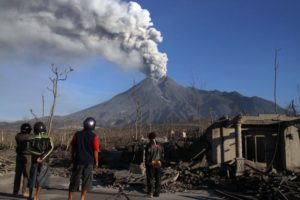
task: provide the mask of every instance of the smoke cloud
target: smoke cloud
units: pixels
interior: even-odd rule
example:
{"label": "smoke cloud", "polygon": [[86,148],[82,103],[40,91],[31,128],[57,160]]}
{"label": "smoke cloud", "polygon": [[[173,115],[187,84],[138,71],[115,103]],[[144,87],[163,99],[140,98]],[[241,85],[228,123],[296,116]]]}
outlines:
{"label": "smoke cloud", "polygon": [[19,56],[28,57],[33,57],[36,59],[45,59],[50,56],[53,57],[65,57],[74,58],[78,57],[101,56],[110,61],[115,63],[124,68],[134,68],[153,78],[159,78],[166,75],[166,68],[168,59],[166,53],[161,53],[158,49],[158,45],[163,39],[160,32],[154,28],[148,10],[142,9],[138,3],[132,2],[123,2],[119,0],[46,0],[41,1],[29,0],[0,0],[0,54],[3,56],[13,53]]}

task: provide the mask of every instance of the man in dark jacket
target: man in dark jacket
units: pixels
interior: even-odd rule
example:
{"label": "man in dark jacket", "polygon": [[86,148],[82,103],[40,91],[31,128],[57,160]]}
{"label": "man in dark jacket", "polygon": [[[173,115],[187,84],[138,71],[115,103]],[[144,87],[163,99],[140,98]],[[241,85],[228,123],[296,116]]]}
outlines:
{"label": "man in dark jacket", "polygon": [[98,155],[100,145],[98,137],[93,131],[96,125],[96,121],[92,118],[88,116],[83,123],[84,129],[74,134],[71,144],[72,148],[73,169],[70,181],[69,190],[69,195],[67,199],[72,200],[73,196],[73,192],[78,191],[80,182],[80,179],[82,179],[81,196],[81,200],[86,200],[87,192],[92,189],[93,169],[94,165],[97,169],[99,164]]}
{"label": "man in dark jacket", "polygon": [[16,161],[14,184],[13,194],[16,195],[18,194],[20,187],[22,174],[23,175],[22,192],[22,193],[24,197],[28,197],[29,195],[29,191],[27,187],[28,183],[28,179],[30,171],[31,161],[31,156],[29,152],[28,151],[29,141],[31,136],[30,133],[32,129],[30,125],[31,124],[25,123],[23,125],[22,123],[20,133],[17,134],[15,138],[16,142],[16,154],[17,152]]}
{"label": "man in dark jacket", "polygon": [[161,169],[162,165],[163,149],[161,145],[156,142],[155,138],[156,138],[156,132],[152,132],[148,134],[149,142],[146,146],[145,157],[146,174],[147,178],[147,189],[148,197],[152,198],[153,196],[158,197],[159,197],[161,186]]}
{"label": "man in dark jacket", "polygon": [[29,181],[28,185],[30,189],[30,195],[29,199],[31,199],[33,194],[33,189],[36,188],[36,190],[34,196],[34,200],[39,200],[39,198],[40,192],[42,188],[46,188],[49,186],[49,182],[48,182],[50,170],[49,167],[49,156],[52,152],[54,148],[54,144],[52,138],[47,135],[46,131],[46,127],[43,122],[36,122],[34,126],[34,136],[31,138],[30,143],[30,147],[28,151],[31,153],[32,157],[32,163],[30,171]]}

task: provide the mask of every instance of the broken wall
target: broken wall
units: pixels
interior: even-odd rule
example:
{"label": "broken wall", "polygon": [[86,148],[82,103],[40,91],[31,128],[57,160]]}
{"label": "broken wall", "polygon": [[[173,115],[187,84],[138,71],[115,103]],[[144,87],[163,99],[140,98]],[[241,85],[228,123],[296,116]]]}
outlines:
{"label": "broken wall", "polygon": [[236,146],[235,129],[233,128],[216,128],[211,130],[207,137],[208,141],[211,143],[211,150],[209,155],[210,159],[213,164],[217,164],[232,160],[232,159],[236,158]]}
{"label": "broken wall", "polygon": [[291,127],[287,127],[284,131],[283,137],[284,144],[283,153],[283,157],[285,161],[284,164],[285,169],[287,169],[293,171],[300,171],[300,145],[299,130],[298,128],[294,126],[289,126]]}

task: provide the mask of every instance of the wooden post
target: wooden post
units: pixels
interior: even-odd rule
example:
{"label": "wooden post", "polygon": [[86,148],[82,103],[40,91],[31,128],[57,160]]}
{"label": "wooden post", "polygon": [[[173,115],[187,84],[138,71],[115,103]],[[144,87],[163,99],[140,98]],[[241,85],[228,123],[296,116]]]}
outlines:
{"label": "wooden post", "polygon": [[244,174],[244,172],[245,168],[243,155],[242,150],[242,124],[241,119],[238,119],[236,126],[236,146],[237,150],[236,165],[236,176],[239,176]]}
{"label": "wooden post", "polygon": [[242,154],[242,135],[241,122],[239,121],[236,126],[237,142],[237,156],[238,158],[242,158],[243,157]]}

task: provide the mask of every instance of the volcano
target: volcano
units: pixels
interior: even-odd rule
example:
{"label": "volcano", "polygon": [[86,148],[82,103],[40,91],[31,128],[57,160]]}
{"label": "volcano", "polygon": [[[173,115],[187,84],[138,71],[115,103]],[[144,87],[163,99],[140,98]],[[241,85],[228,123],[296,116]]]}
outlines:
{"label": "volcano", "polygon": [[[138,115],[142,124],[155,124],[177,122],[190,121],[199,117],[204,118],[212,117],[217,118],[225,115],[232,116],[239,114],[256,115],[260,113],[269,114],[274,112],[274,103],[258,97],[246,97],[236,92],[226,92],[201,90],[194,88],[181,86],[169,77],[165,77],[158,80],[150,78],[145,79],[135,86],[105,102],[66,116],[69,120],[81,122],[88,116],[93,116],[97,121],[98,125],[103,126],[125,126],[135,123]],[[278,111],[283,112],[281,108]]]}

